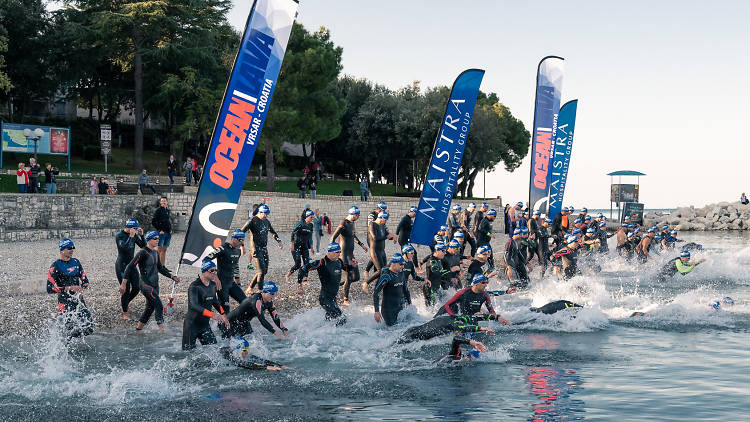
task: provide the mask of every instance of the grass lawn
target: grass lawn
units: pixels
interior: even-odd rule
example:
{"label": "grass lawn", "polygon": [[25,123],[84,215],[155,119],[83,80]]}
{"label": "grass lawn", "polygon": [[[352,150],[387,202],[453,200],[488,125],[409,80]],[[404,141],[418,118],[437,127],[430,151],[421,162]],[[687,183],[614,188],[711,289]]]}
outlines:
{"label": "grass lawn", "polygon": [[[113,148],[112,155],[109,159],[107,172],[117,174],[135,174],[139,172],[132,168],[133,157],[133,153],[132,149],[119,148]],[[161,174],[166,174],[166,163],[169,157],[168,153],[152,151],[144,151],[143,158],[144,164],[152,175],[159,169]],[[71,171],[83,173],[104,173],[104,157],[97,160],[85,160],[79,157],[72,156],[71,159]],[[8,153],[3,153],[3,169],[16,169],[18,162],[27,161],[32,154]],[[67,171],[67,157],[54,155],[38,155],[40,163],[43,167],[46,162],[50,162],[52,165],[65,172]]]}
{"label": "grass lawn", "polygon": [[[359,182],[353,181],[323,181],[317,184],[317,194],[324,195],[342,195],[343,191],[348,189],[352,191],[353,195],[359,197],[360,193],[359,188]],[[298,189],[295,181],[275,181],[275,192],[298,193]],[[376,184],[371,187],[371,193],[378,195],[393,195],[393,185],[384,185]],[[266,191],[266,182],[249,181],[244,185],[244,190],[257,191]]]}

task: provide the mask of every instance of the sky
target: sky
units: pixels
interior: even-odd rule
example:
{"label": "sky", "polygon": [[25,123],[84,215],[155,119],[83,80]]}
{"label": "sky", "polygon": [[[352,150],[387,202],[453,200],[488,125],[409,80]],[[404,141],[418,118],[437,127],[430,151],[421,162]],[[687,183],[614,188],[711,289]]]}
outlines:
{"label": "sky", "polygon": [[[736,200],[747,189],[750,149],[746,100],[750,99],[750,61],[748,57],[750,2],[647,1],[613,2],[575,1],[420,1],[300,0],[298,20],[309,30],[327,26],[336,45],[343,47],[343,73],[397,89],[419,80],[423,88],[441,85],[450,86],[462,70],[475,67],[486,71],[481,90],[494,93],[531,132],[533,121],[536,70],[539,59],[550,54],[566,58],[561,102],[579,98],[575,135],[564,205],[594,208],[609,208],[610,177],[605,174],[617,170],[638,170],[648,175],[640,178],[640,200],[648,208],[669,208]],[[479,175],[474,196],[501,197],[506,202],[528,201],[529,157],[512,173],[505,171],[502,163],[486,176],[486,188]],[[235,1],[230,17],[232,25],[243,30],[252,1]],[[623,178],[622,183],[635,183],[635,179]]]}

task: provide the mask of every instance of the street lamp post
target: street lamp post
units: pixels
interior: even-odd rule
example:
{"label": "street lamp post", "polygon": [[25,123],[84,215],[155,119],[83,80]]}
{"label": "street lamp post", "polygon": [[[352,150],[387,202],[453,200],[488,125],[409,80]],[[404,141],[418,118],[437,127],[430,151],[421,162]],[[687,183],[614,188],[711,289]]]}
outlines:
{"label": "street lamp post", "polygon": [[24,137],[27,139],[27,144],[29,140],[34,141],[34,157],[35,161],[38,161],[37,154],[38,144],[39,140],[44,136],[44,132],[41,128],[37,128],[33,130],[33,131],[27,128],[23,130]]}

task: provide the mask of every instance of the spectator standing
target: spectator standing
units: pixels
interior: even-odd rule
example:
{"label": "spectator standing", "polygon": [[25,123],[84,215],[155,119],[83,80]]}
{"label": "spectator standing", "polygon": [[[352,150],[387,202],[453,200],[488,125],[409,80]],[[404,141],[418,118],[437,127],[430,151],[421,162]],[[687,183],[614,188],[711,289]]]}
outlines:
{"label": "spectator standing", "polygon": [[363,179],[360,183],[360,191],[361,195],[360,196],[361,201],[365,202],[368,201],[369,196],[370,192],[367,180]]}
{"label": "spectator standing", "polygon": [[18,163],[17,176],[18,193],[26,193],[29,182],[28,171],[28,167],[26,167],[25,163]]}
{"label": "spectator standing", "polygon": [[197,159],[193,159],[192,162],[192,173],[193,183],[197,185],[199,181],[198,164],[198,163]]}
{"label": "spectator standing", "polygon": [[322,228],[323,224],[323,217],[320,213],[319,209],[314,209],[313,226],[313,235],[315,250],[315,254],[319,253],[320,249],[319,247],[321,238],[322,238],[323,234]]}
{"label": "spectator standing", "polygon": [[58,169],[52,167],[51,163],[46,163],[45,170],[44,169],[45,177],[46,192],[50,194],[56,194],[56,175],[60,173]]}
{"label": "spectator standing", "polygon": [[155,188],[150,184],[148,183],[148,179],[147,170],[143,169],[141,174],[139,176],[139,181],[138,179],[139,187],[140,191],[142,195],[146,195],[145,190],[147,188],[151,189],[152,193],[156,194]]}
{"label": "spectator standing", "polygon": [[320,166],[318,162],[313,162],[312,167],[311,165],[312,175],[316,180],[320,180]]}
{"label": "spectator standing", "polygon": [[306,178],[303,174],[303,176],[301,176],[297,183],[297,188],[298,186],[299,193],[298,197],[301,198],[305,198],[306,194],[305,190],[306,188]]}
{"label": "spectator standing", "polygon": [[170,182],[170,186],[174,184],[174,176],[176,171],[177,165],[177,163],[174,157],[174,155],[170,155],[169,159],[167,163],[167,168]]}
{"label": "spectator standing", "polygon": [[171,241],[171,233],[172,229],[170,217],[171,213],[168,207],[168,200],[165,196],[160,198],[159,205],[153,216],[151,224],[159,232],[158,255],[163,266],[165,263],[166,253]]}
{"label": "spectator standing", "polygon": [[105,177],[100,177],[98,184],[98,194],[102,194],[104,195],[108,194],[109,187],[106,181]]}
{"label": "spectator standing", "polygon": [[744,192],[743,192],[740,200],[741,204],[746,205],[750,204],[750,199],[749,201],[745,194]]}
{"label": "spectator standing", "polygon": [[36,159],[32,157],[29,161],[30,162],[29,169],[29,181],[30,193],[39,193],[39,185],[38,178],[41,171],[41,166],[37,163]]}
{"label": "spectator standing", "polygon": [[510,232],[510,228],[512,224],[510,220],[509,215],[510,204],[506,204],[504,210],[504,233],[509,236],[512,237],[512,233]]}
{"label": "spectator standing", "polygon": [[303,171],[305,178],[309,175],[310,170],[308,165],[305,165],[305,168],[304,166]]}
{"label": "spectator standing", "polygon": [[94,195],[97,194],[98,186],[98,184],[96,176],[92,176],[92,180],[90,182],[90,194]]}
{"label": "spectator standing", "polygon": [[192,157],[188,156],[183,166],[183,168],[185,171],[185,184],[187,185],[191,185],[192,177]]}
{"label": "spectator standing", "polygon": [[332,223],[330,219],[324,211],[322,219],[322,225],[327,227],[327,231],[329,235],[332,234]]}
{"label": "spectator standing", "polygon": [[310,177],[308,181],[308,189],[310,193],[310,198],[312,199],[316,199],[316,194],[317,182],[315,177]]}

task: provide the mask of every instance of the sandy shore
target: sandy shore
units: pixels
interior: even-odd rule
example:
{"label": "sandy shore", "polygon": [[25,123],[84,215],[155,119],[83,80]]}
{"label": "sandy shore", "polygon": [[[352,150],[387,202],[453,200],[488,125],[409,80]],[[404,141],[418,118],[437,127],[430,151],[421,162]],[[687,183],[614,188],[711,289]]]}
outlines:
{"label": "sandy shore", "polygon": [[[59,255],[58,241],[45,240],[7,245],[0,254],[0,282],[5,293],[0,299],[0,335],[35,336],[47,329],[57,313],[56,296],[46,293],[46,278],[49,267]],[[135,328],[135,321],[143,311],[145,300],[140,294],[130,305],[131,321],[122,320],[117,280],[114,271],[114,264],[117,254],[114,239],[106,239],[74,239],[76,246],[75,256],[80,260],[91,284],[84,295],[87,304],[93,315],[97,330],[127,331]],[[296,313],[303,308],[318,306],[317,299],[320,286],[316,272],[311,273],[309,282],[305,285],[305,298],[296,295],[296,273],[288,285],[283,276],[293,263],[288,244],[289,233],[283,233],[284,249],[280,251],[274,244],[269,245],[270,270],[266,280],[273,280],[279,284],[280,292],[274,302],[283,319]],[[186,287],[198,274],[198,269],[182,266],[179,275],[183,282],[176,288],[174,312],[168,314],[167,323],[175,329],[181,326],[186,308]],[[173,236],[167,257],[167,267],[174,272],[185,233],[178,233]],[[351,290],[351,299],[360,304],[371,304],[371,295],[366,295],[361,288],[361,283],[355,283]],[[244,256],[241,262],[241,278],[244,289],[255,271],[247,270],[247,260]],[[160,281],[161,299],[166,304],[171,287],[171,281],[161,276]],[[421,285],[410,280],[410,289],[414,298],[422,300]],[[368,256],[358,247],[355,253],[363,273]],[[492,245],[496,251],[503,251],[505,237],[499,232]],[[399,250],[399,246],[388,241],[386,251],[389,256]],[[419,247],[419,259],[429,254],[429,248]],[[152,317],[148,330],[156,327]],[[501,261],[501,252],[495,256],[497,261]],[[357,231],[364,235],[363,229],[359,226]],[[325,235],[321,243],[328,241]]]}

